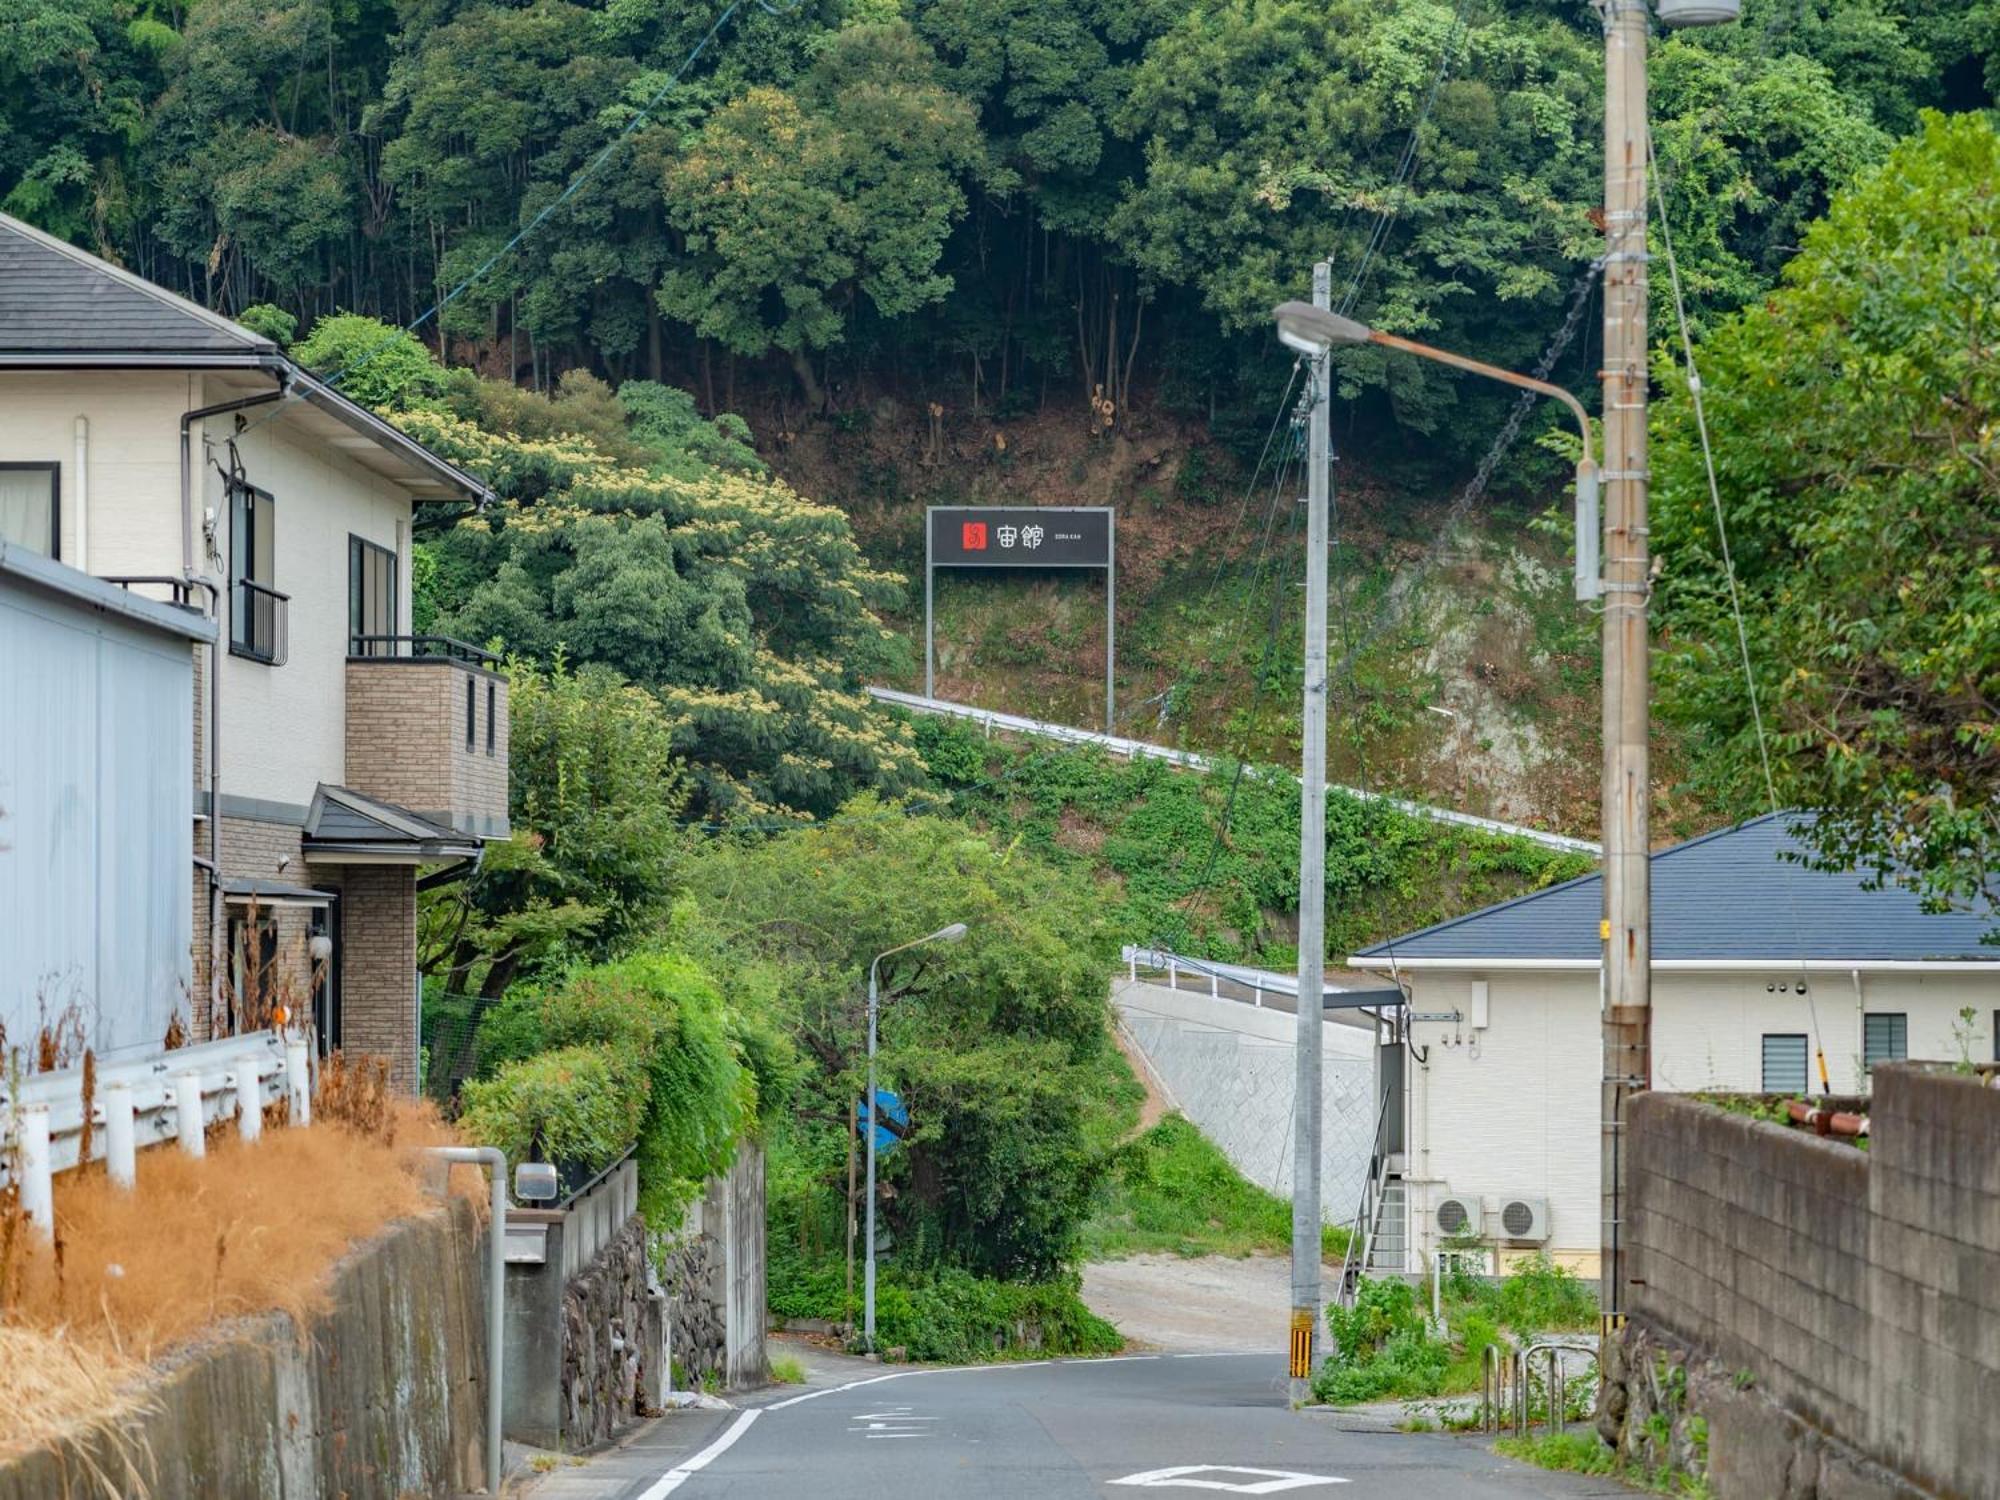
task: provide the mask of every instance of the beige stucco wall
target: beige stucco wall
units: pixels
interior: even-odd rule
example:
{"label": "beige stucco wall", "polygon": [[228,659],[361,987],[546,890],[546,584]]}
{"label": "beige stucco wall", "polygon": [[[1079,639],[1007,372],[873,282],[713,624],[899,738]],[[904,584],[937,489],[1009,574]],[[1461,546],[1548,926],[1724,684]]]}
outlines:
{"label": "beige stucco wall", "polygon": [[[1462,1012],[1466,1022],[1414,1022],[1411,1041],[1427,1061],[1409,1068],[1407,1157],[1414,1241],[1427,1256],[1434,1239],[1431,1205],[1444,1193],[1480,1195],[1490,1213],[1505,1196],[1546,1197],[1551,1205],[1551,1254],[1581,1271],[1595,1271],[1599,1238],[1599,1093],[1601,1070],[1598,982],[1596,971],[1464,973],[1409,970],[1415,1013]],[[1992,1056],[1994,1012],[2000,1005],[2000,965],[1993,974],[1861,972],[1859,1005],[1851,973],[1811,973],[1805,998],[1796,993],[1797,973],[1655,973],[1654,1079],[1663,1091],[1758,1091],[1761,1086],[1761,1037],[1768,1032],[1822,1035],[1834,1092],[1865,1092],[1860,1066],[1862,1010],[1906,1013],[1910,1058],[1957,1058],[1953,1027],[1963,1006],[1976,1010],[1974,1058]],[[1488,983],[1488,1026],[1471,1026],[1473,979]],[[1779,981],[1790,986],[1784,995],[1765,990]]]}
{"label": "beige stucco wall", "polygon": [[[305,807],[317,783],[344,780],[344,668],[347,626],[347,538],[355,533],[399,554],[399,629],[408,630],[411,503],[405,494],[340,452],[339,441],[303,431],[304,411],[295,407],[266,422],[270,408],[252,409],[236,448],[250,482],[274,494],[276,588],[291,595],[289,664],[278,668],[225,654],[222,747],[225,796]],[[185,410],[267,389],[267,379],[235,384],[182,371],[0,372],[0,460],[60,463],[62,556],[98,575],[180,573],[182,556],[179,486],[179,419]],[[226,463],[235,419],[221,416],[197,428],[196,569],[227,583],[228,521],[218,463]],[[79,554],[74,419],[87,418],[88,552]],[[209,554],[199,535],[202,508],[216,513],[215,551]]]}

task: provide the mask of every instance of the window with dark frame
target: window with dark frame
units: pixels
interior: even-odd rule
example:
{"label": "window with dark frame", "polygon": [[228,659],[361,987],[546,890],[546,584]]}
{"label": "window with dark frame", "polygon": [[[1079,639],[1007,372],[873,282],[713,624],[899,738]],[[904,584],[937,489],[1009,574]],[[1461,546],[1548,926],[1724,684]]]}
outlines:
{"label": "window with dark frame", "polygon": [[394,551],[357,536],[349,535],[349,655],[372,656],[393,654],[395,644],[392,638],[397,634],[398,580],[398,557]]}
{"label": "window with dark frame", "polygon": [[1807,1089],[1807,1037],[1803,1034],[1764,1034],[1762,1038],[1762,1065],[1761,1092],[1799,1094]]}
{"label": "window with dark frame", "polygon": [[279,635],[284,598],[275,590],[275,509],[272,494],[234,478],[227,485],[230,529],[231,621],[231,653],[273,663],[279,658]]}
{"label": "window with dark frame", "polygon": [[496,717],[497,685],[489,681],[486,690],[486,713],[485,754],[490,757],[496,754]]}
{"label": "window with dark frame", "polygon": [[19,546],[53,559],[60,559],[60,465],[52,462],[0,462],[0,543]]}
{"label": "window with dark frame", "polygon": [[1907,1013],[1865,1013],[1863,1067],[1869,1071],[1882,1063],[1906,1060],[1907,1054]]}
{"label": "window with dark frame", "polygon": [[465,736],[465,750],[472,753],[476,746],[476,703],[476,684],[469,674],[466,679],[465,696],[466,717]]}

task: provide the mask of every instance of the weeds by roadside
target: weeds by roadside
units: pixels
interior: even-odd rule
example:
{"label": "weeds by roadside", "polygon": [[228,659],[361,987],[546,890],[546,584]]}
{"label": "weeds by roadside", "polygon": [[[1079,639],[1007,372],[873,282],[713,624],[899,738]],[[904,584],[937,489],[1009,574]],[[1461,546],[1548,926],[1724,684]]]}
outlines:
{"label": "weeds by roadside", "polygon": [[799,1385],[806,1383],[807,1375],[804,1365],[795,1357],[787,1355],[777,1355],[770,1359],[770,1370],[773,1380],[780,1384]]}
{"label": "weeds by roadside", "polygon": [[1502,1437],[1493,1446],[1502,1455],[1546,1469],[1612,1477],[1646,1491],[1691,1500],[1708,1500],[1712,1493],[1707,1481],[1665,1467],[1649,1470],[1627,1462],[1592,1432],[1559,1432],[1520,1438]]}

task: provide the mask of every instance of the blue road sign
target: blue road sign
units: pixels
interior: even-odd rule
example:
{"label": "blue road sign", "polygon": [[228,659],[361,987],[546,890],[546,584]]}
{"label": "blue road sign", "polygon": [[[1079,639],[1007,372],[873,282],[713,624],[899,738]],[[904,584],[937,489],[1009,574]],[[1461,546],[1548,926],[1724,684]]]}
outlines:
{"label": "blue road sign", "polygon": [[890,1090],[877,1088],[876,1099],[880,1114],[879,1122],[875,1121],[865,1100],[859,1103],[859,1119],[864,1128],[872,1123],[875,1133],[875,1146],[878,1156],[893,1150],[900,1140],[900,1133],[908,1129],[909,1117],[907,1108],[898,1096]]}

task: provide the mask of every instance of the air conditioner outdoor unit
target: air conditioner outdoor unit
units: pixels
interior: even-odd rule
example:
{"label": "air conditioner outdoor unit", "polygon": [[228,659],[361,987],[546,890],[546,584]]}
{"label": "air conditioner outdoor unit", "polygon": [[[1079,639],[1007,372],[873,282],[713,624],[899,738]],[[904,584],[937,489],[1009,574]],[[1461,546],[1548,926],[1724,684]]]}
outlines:
{"label": "air conditioner outdoor unit", "polygon": [[1503,1197],[1498,1217],[1501,1238],[1518,1242],[1546,1242],[1550,1236],[1550,1216],[1547,1198]]}
{"label": "air conditioner outdoor unit", "polygon": [[1481,1201],[1476,1195],[1447,1194],[1435,1199],[1433,1203],[1433,1221],[1439,1236],[1446,1238],[1457,1238],[1480,1235],[1483,1231],[1483,1213]]}

